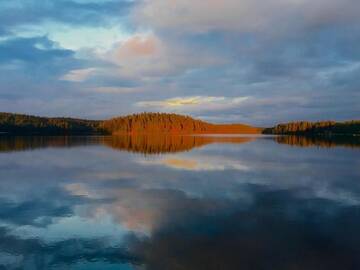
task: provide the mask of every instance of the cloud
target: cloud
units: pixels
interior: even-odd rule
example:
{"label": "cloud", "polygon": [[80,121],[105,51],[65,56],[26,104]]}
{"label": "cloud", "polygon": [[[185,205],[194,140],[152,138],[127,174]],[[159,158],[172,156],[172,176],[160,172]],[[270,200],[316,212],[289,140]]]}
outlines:
{"label": "cloud", "polygon": [[135,35],[127,40],[121,45],[116,52],[116,55],[118,59],[129,57],[138,56],[143,56],[144,57],[153,55],[158,52],[157,51],[161,49],[161,45],[159,40],[154,36],[152,35],[143,36],[139,35]]}
{"label": "cloud", "polygon": [[104,87],[97,87],[91,90],[98,93],[117,94],[127,94],[143,92],[144,90],[143,88],[139,87],[108,87],[102,86]]}
{"label": "cloud", "polygon": [[190,70],[200,68],[205,68],[211,66],[219,66],[224,64],[224,60],[211,53],[209,50],[195,51],[184,45],[172,41],[168,39],[163,39],[153,33],[136,33],[125,40],[114,45],[114,48],[105,53],[97,56],[101,59],[117,65],[118,68],[112,70],[119,76],[136,79],[155,78],[163,78],[182,74]]}
{"label": "cloud", "polygon": [[[359,16],[360,2],[356,0],[280,0],[247,0],[201,1],[179,0],[170,1],[162,0],[133,1],[129,0],[61,0],[57,1],[16,0],[0,2],[0,71],[8,76],[0,77],[0,103],[2,108],[8,111],[61,116],[65,110],[69,115],[100,118],[136,112],[141,109],[183,112],[220,121],[243,121],[257,125],[270,125],[277,121],[301,119],[308,120],[326,119],[345,120],[358,115],[358,103],[360,48],[354,45],[360,42],[360,21]],[[244,102],[230,102],[231,97],[252,97]],[[303,99],[307,102],[292,102],[292,98]],[[271,100],[270,104],[255,103],[263,100]]]}
{"label": "cloud", "polygon": [[200,1],[182,0],[169,1],[163,0],[145,0],[135,11],[134,17],[141,23],[160,29],[170,29],[184,32],[201,33],[215,31],[230,31],[250,33],[250,32],[269,31],[272,33],[278,33],[284,30],[296,29],[298,30],[351,21],[358,21],[358,12],[360,5],[357,0],[346,0],[342,1],[332,0],[320,0],[315,2],[310,0],[286,0],[282,1],[274,0],[270,0],[265,2],[260,0],[225,0],[220,2],[215,0]]}
{"label": "cloud", "polygon": [[87,69],[83,69],[71,70],[71,71],[60,78],[62,80],[77,82],[81,82],[84,81],[98,70],[95,68],[85,68]]}
{"label": "cloud", "polygon": [[1,94],[6,95],[11,95],[13,98],[13,103],[5,106],[6,107],[13,106],[16,111],[16,103],[25,98],[31,98],[33,103],[39,103],[42,98],[48,98],[52,96],[64,95],[66,92],[66,88],[62,86],[62,92],[57,91],[60,86],[58,79],[70,70],[79,68],[83,66],[84,61],[76,58],[74,51],[65,49],[59,47],[45,36],[39,36],[28,38],[14,37],[5,39],[0,41],[0,72],[8,74],[0,78]]}
{"label": "cloud", "polygon": [[45,64],[49,61],[53,61],[60,58],[69,58],[73,56],[73,51],[60,48],[57,48],[55,44],[50,40],[46,37],[33,37],[31,38],[11,38],[0,41],[0,63],[8,63],[15,62],[19,61],[20,63],[31,64],[35,65],[40,63]]}
{"label": "cloud", "polygon": [[249,97],[231,97],[215,96],[191,96],[187,97],[179,97],[173,98],[157,101],[143,101],[136,103],[136,106],[146,108],[170,110],[179,110],[190,111],[207,110],[211,111],[216,110],[224,110],[233,107],[237,106],[245,101],[249,99]]}
{"label": "cloud", "polygon": [[121,0],[99,1],[87,1],[63,0],[40,2],[36,0],[14,0],[12,1],[2,2],[0,10],[0,23],[1,27],[12,31],[15,31],[23,27],[50,22],[59,22],[68,25],[91,25],[95,26],[109,24],[111,20],[118,19],[127,14],[127,13],[133,4],[131,1]]}

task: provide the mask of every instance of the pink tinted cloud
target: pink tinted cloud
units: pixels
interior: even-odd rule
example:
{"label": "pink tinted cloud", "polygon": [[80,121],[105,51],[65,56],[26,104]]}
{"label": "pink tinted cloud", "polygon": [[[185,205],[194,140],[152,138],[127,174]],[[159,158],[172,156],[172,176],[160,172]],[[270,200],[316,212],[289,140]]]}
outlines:
{"label": "pink tinted cloud", "polygon": [[151,56],[157,53],[160,49],[161,45],[159,40],[153,35],[136,35],[131,37],[120,45],[116,51],[116,55],[118,59],[133,57]]}

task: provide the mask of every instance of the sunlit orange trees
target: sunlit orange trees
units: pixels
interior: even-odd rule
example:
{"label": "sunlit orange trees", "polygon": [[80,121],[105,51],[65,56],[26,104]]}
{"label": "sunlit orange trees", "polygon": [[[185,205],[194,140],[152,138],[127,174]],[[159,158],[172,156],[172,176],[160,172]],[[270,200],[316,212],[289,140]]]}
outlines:
{"label": "sunlit orange trees", "polygon": [[208,123],[203,121],[194,119],[190,117],[176,114],[160,113],[142,113],[121,117],[115,118],[102,122],[102,128],[108,132],[114,134],[122,134],[161,133],[173,133],[188,134],[211,133],[261,133],[260,129],[245,125],[239,124],[224,124],[220,125]]}

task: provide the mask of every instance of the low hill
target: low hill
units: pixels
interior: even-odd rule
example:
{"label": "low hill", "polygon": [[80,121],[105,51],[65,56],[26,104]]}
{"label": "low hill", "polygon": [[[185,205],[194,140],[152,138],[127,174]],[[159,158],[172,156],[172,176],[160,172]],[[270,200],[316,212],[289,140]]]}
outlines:
{"label": "low hill", "polygon": [[261,133],[261,129],[241,124],[213,124],[199,120],[194,119],[190,117],[176,114],[158,113],[142,113],[138,114],[135,114],[123,117],[119,117],[104,121],[102,125],[103,129],[113,134],[160,133],[191,134],[254,134]]}

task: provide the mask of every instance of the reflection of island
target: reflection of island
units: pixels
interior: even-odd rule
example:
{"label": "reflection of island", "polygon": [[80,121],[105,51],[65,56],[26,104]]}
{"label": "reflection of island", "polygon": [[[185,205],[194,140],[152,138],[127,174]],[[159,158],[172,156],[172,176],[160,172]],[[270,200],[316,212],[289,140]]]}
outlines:
{"label": "reflection of island", "polygon": [[255,139],[251,137],[230,137],[196,136],[166,135],[157,134],[159,135],[137,135],[109,136],[69,137],[65,136],[55,137],[42,137],[38,136],[32,137],[0,137],[0,152],[6,152],[32,150],[39,148],[64,148],[87,145],[105,145],[113,149],[132,152],[147,154],[174,153],[177,152],[188,151],[194,148],[213,143],[230,143],[239,144],[248,142]]}
{"label": "reflection of island", "polygon": [[104,137],[104,143],[114,149],[122,150],[147,154],[173,153],[177,152],[188,151],[194,148],[213,143],[230,143],[239,144],[248,142],[255,139],[251,137],[227,137],[205,136],[191,136],[169,135],[158,135],[153,134],[153,135],[120,136]]}
{"label": "reflection of island", "polygon": [[283,144],[287,144],[292,146],[307,147],[325,147],[327,148],[339,146],[347,147],[356,148],[360,147],[360,137],[356,136],[278,136],[273,139],[278,143]]}

